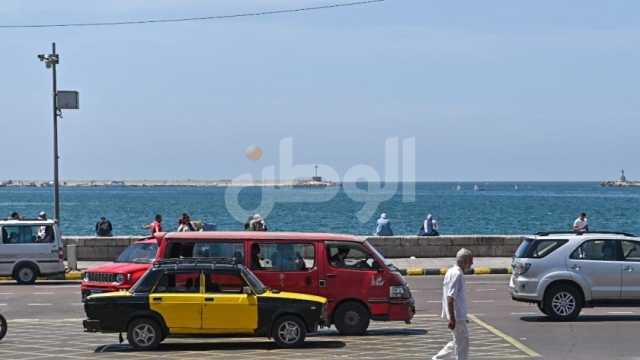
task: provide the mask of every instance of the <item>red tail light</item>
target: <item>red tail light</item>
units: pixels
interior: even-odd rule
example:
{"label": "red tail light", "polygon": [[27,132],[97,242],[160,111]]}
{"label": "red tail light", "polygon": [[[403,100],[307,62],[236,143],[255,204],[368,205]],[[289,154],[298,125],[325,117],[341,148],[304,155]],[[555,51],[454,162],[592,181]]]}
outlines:
{"label": "red tail light", "polygon": [[59,259],[59,260],[63,261],[64,259],[64,253],[63,248],[59,248],[59,253],[58,251]]}

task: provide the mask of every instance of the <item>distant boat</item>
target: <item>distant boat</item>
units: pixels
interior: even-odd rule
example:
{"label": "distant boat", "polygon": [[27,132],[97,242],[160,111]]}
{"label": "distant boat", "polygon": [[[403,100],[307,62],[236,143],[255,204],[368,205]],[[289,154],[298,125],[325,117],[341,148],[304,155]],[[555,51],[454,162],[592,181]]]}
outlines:
{"label": "distant boat", "polygon": [[518,190],[518,185],[516,185],[518,184],[514,185],[514,190]]}
{"label": "distant boat", "polygon": [[473,188],[474,191],[481,191],[480,187],[476,184],[475,184]]}
{"label": "distant boat", "polygon": [[462,188],[461,185],[457,185],[456,187],[456,191],[461,191]]}

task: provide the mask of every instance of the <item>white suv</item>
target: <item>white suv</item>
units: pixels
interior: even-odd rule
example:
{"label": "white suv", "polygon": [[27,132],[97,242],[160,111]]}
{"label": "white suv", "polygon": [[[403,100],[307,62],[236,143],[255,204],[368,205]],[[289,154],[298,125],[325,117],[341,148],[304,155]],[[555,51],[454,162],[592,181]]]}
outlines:
{"label": "white suv", "polygon": [[525,238],[517,250],[512,263],[513,272],[510,282],[511,295],[514,300],[535,303],[542,312],[556,320],[571,320],[576,318],[583,307],[604,306],[627,306],[640,305],[640,238],[628,233],[608,232],[591,232],[580,234],[565,232],[544,232]]}
{"label": "white suv", "polygon": [[64,263],[63,244],[57,223],[52,220],[0,220],[0,276],[13,276],[19,284],[33,284],[38,276],[44,276],[51,279],[64,279],[65,268]]}

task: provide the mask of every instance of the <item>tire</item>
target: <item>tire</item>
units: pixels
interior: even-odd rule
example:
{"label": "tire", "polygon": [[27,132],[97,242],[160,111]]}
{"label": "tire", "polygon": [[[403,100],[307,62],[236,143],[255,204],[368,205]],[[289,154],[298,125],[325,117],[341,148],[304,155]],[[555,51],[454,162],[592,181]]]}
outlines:
{"label": "tire", "polygon": [[7,331],[7,323],[5,318],[1,315],[0,316],[0,341],[6,335]]}
{"label": "tire", "polygon": [[542,302],[538,302],[537,305],[538,308],[543,314],[548,315],[549,315],[546,311],[544,307],[544,303]]}
{"label": "tire", "polygon": [[355,302],[348,302],[340,305],[337,309],[334,316],[334,322],[337,329],[341,335],[361,335],[365,334],[370,322],[370,315],[368,309],[359,303]]}
{"label": "tire", "polygon": [[581,292],[573,285],[555,285],[548,289],[545,293],[543,308],[544,306],[544,312],[554,320],[561,321],[568,321],[576,319],[580,312],[583,306],[583,300]]}
{"label": "tire", "polygon": [[159,325],[154,319],[148,318],[140,318],[134,320],[129,324],[127,334],[127,339],[130,345],[136,349],[141,350],[148,350],[155,349],[163,339],[162,330]]}
{"label": "tire", "polygon": [[35,284],[38,273],[38,270],[34,265],[30,264],[24,264],[26,265],[21,265],[14,270],[14,277],[18,284],[26,285]]}
{"label": "tire", "polygon": [[306,327],[300,318],[293,316],[289,316],[285,315],[277,319],[274,324],[272,330],[272,337],[278,346],[284,348],[292,348],[299,347],[304,343],[306,335]]}

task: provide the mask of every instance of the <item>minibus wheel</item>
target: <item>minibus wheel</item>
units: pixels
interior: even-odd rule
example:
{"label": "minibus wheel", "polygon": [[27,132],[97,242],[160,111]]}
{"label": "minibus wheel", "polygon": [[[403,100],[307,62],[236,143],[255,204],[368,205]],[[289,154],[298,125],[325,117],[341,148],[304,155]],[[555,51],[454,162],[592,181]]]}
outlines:
{"label": "minibus wheel", "polygon": [[30,264],[24,264],[17,267],[14,273],[14,277],[18,284],[33,284],[36,282],[37,274],[37,270],[35,266]]}
{"label": "minibus wheel", "polygon": [[370,315],[368,309],[361,304],[353,301],[341,304],[337,309],[334,316],[334,323],[341,335],[361,335],[365,334],[370,322]]}

